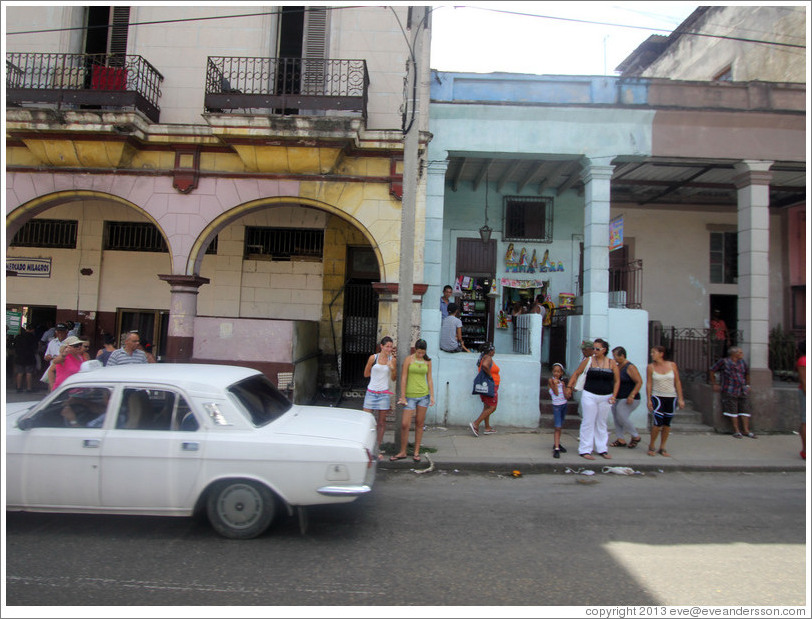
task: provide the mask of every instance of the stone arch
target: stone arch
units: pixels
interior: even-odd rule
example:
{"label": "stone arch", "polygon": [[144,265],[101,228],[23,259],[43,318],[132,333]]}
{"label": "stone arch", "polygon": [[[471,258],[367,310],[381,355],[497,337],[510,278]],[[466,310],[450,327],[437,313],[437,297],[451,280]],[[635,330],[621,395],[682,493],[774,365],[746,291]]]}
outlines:
{"label": "stone arch", "polygon": [[211,221],[194,241],[188,257],[185,274],[191,276],[198,276],[206,248],[218,233],[241,217],[261,209],[285,206],[301,206],[321,210],[335,216],[349,223],[362,233],[368,241],[374,252],[379,266],[382,281],[387,281],[385,275],[385,265],[379,245],[366,226],[346,212],[327,203],[308,198],[292,196],[266,197],[243,203],[223,213]]}
{"label": "stone arch", "polygon": [[173,262],[173,254],[169,239],[159,223],[149,212],[131,201],[116,195],[96,190],[65,190],[42,195],[23,203],[6,215],[6,227],[7,233],[6,246],[8,247],[15,235],[24,224],[36,216],[46,212],[52,208],[65,204],[91,199],[103,199],[112,201],[132,209],[150,221],[159,231],[167,244],[169,251],[170,267]]}

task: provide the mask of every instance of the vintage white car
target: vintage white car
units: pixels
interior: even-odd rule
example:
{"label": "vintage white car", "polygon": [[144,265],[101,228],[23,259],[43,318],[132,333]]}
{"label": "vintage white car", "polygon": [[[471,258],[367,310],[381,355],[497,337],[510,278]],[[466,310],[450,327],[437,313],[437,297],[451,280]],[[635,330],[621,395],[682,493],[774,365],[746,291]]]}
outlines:
{"label": "vintage white car", "polygon": [[17,511],[64,512],[187,516],[204,512],[217,532],[229,538],[246,539],[258,536],[267,529],[281,507],[291,514],[297,507],[303,524],[306,505],[349,502],[371,490],[378,462],[374,416],[357,410],[293,405],[261,372],[243,367],[196,364],[151,364],[102,367],[96,362],[86,362],[93,367],[73,375],[39,403],[9,403],[7,409],[6,510]]}

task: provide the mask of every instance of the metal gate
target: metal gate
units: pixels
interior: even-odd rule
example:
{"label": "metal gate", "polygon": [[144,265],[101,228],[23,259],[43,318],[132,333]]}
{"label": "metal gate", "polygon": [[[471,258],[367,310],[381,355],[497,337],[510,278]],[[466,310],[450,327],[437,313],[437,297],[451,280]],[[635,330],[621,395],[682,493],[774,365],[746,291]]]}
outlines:
{"label": "metal gate", "polygon": [[344,289],[344,314],[340,363],[339,369],[342,387],[349,389],[365,387],[368,379],[363,376],[364,369],[369,356],[377,350],[378,296],[369,281],[364,283],[348,283]]}

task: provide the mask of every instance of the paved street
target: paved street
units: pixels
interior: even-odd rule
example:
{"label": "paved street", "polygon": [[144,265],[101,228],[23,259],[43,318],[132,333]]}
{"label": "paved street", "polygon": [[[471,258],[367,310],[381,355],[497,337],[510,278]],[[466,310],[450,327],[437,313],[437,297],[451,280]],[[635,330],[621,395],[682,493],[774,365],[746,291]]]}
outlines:
{"label": "paved street", "polygon": [[494,473],[439,471],[419,475],[407,469],[380,470],[374,493],[350,505],[311,509],[309,532],[301,537],[295,520],[288,520],[256,541],[231,541],[216,536],[207,523],[184,519],[7,513],[7,604],[12,605],[360,605],[526,606],[587,605],[793,605],[805,603],[805,476],[801,473],[712,473],[671,471],[632,476],[611,475],[535,474],[514,478]]}

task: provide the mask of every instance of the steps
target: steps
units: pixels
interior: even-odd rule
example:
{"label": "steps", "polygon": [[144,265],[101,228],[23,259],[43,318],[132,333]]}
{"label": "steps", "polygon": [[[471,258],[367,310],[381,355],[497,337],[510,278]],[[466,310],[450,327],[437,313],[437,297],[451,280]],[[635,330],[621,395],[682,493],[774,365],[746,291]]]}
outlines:
{"label": "steps", "polygon": [[[677,410],[671,424],[674,432],[681,433],[713,433],[715,429],[704,424],[702,413],[694,409],[691,401],[685,400],[686,408]],[[552,402],[548,392],[547,382],[550,375],[549,371],[544,368],[542,370],[539,406],[539,428],[552,430],[554,423]],[[578,403],[570,399],[568,406],[563,428],[567,430],[578,430],[580,426],[580,416],[578,412]],[[651,415],[647,414],[647,427],[637,429],[644,432],[649,432],[651,427]],[[644,408],[645,404],[642,400],[639,408],[634,413],[639,414],[640,407]],[[610,419],[610,428],[613,421]]]}

